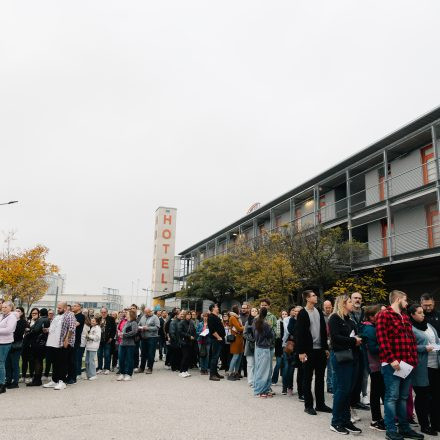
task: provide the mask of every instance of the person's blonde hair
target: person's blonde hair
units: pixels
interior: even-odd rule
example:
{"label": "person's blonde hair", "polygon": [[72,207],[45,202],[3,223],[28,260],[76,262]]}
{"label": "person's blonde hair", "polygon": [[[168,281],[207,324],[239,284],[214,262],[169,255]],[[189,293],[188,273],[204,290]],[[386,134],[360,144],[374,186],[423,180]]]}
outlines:
{"label": "person's blonde hair", "polygon": [[13,302],[8,300],[9,301],[3,301],[2,305],[3,304],[8,306],[12,309],[10,310],[13,311],[15,310],[15,306]]}
{"label": "person's blonde hair", "polygon": [[345,305],[350,298],[350,296],[346,294],[343,294],[338,296],[335,300],[334,309],[333,314],[337,314],[340,318],[344,319],[345,317],[345,312],[344,314],[345,309]]}
{"label": "person's blonde hair", "polygon": [[397,290],[394,290],[390,292],[389,297],[389,301],[390,305],[394,303],[398,297],[399,298],[406,297],[407,295],[405,292]]}

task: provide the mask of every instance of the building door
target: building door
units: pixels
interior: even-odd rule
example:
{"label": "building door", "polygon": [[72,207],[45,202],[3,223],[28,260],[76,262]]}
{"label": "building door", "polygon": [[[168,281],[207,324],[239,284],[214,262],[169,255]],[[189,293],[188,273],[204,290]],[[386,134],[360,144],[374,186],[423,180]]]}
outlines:
{"label": "building door", "polygon": [[428,244],[429,247],[432,248],[440,245],[440,218],[437,204],[434,203],[426,207],[427,222]]}
{"label": "building door", "polygon": [[421,156],[423,176],[423,182],[425,185],[436,180],[436,163],[434,157],[434,150],[432,144],[421,149]]}

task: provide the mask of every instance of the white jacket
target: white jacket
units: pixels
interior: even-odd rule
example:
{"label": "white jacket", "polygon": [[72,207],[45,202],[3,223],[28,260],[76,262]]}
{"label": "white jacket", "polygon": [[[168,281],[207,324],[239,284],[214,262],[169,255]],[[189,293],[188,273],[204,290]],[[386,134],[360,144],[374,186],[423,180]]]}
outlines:
{"label": "white jacket", "polygon": [[80,347],[82,348],[86,348],[87,336],[90,330],[90,327],[86,324],[84,324],[83,329],[81,336],[81,340]]}
{"label": "white jacket", "polygon": [[101,327],[98,325],[94,325],[96,326],[91,327],[86,337],[86,351],[97,351],[99,347],[101,338]]}

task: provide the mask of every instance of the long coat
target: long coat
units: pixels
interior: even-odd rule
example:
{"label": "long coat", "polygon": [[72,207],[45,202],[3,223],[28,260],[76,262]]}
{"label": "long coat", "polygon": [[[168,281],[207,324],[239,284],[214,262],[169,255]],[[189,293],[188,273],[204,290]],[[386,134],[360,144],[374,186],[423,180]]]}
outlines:
{"label": "long coat", "polygon": [[[239,354],[243,353],[244,349],[243,338],[243,334],[244,328],[240,321],[238,317],[235,313],[231,313],[229,319],[229,324],[232,334],[235,335],[235,340],[230,345],[230,354]],[[233,330],[233,326],[234,327],[236,331]]]}

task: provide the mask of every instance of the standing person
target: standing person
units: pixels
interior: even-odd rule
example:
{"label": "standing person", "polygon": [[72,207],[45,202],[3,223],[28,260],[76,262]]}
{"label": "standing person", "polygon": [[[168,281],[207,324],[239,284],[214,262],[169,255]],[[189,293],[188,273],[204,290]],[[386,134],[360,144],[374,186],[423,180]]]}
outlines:
{"label": "standing person", "polygon": [[[296,383],[297,381],[298,396],[298,400],[304,402],[304,370],[303,363],[299,360],[297,348],[295,345],[294,356],[294,364],[297,370],[297,378]],[[290,335],[292,335],[294,341],[296,341],[296,324],[298,315],[303,308],[302,306],[298,305],[293,310],[291,313],[293,316],[289,320],[287,328]]]}
{"label": "standing person", "polygon": [[381,411],[381,399],[383,402],[385,389],[384,385],[379,356],[379,348],[376,333],[376,324],[377,316],[381,309],[380,305],[373,305],[365,308],[364,313],[364,319],[361,336],[364,342],[365,348],[367,355],[370,378],[370,402],[372,421],[369,428],[384,432],[386,430]]}
{"label": "standing person", "polygon": [[[119,320],[117,324],[117,331],[115,339],[115,348],[117,348],[118,352],[117,356],[116,356],[118,360],[118,365],[119,365],[119,359],[118,359],[119,355],[119,347],[122,341],[122,330],[128,320],[127,321],[126,312],[124,309],[119,315]],[[119,375],[119,370],[117,370],[117,371]],[[136,351],[136,346],[135,349]],[[136,370],[135,368],[134,371]]]}
{"label": "standing person", "polygon": [[234,337],[234,341],[231,342],[230,347],[230,353],[232,357],[229,364],[228,380],[234,381],[241,378],[239,371],[241,362],[241,358],[244,350],[243,341],[243,335],[244,327],[241,323],[239,313],[239,309],[237,305],[234,305],[231,312],[229,314],[229,324],[231,333]]}
{"label": "standing person", "polygon": [[75,339],[76,321],[73,313],[67,309],[67,302],[60,302],[57,306],[57,315],[50,324],[48,337],[46,345],[53,354],[53,372],[51,381],[43,385],[44,388],[52,388],[56,390],[62,390],[66,388],[66,380],[68,367],[73,359],[73,347]]}
{"label": "standing person", "polygon": [[170,350],[172,354],[170,361],[171,365],[171,370],[176,371],[180,370],[181,358],[181,341],[179,331],[179,324],[183,316],[179,309],[175,311],[176,314],[171,321],[169,326]]}
{"label": "standing person", "polygon": [[167,316],[167,315],[166,311],[163,311],[159,314],[160,311],[158,311],[159,325],[158,338],[159,356],[159,360],[162,361],[164,353],[166,357],[166,351],[167,345],[166,347],[165,329],[164,329]]}
{"label": "standing person", "polygon": [[[275,338],[280,336],[279,331],[277,324],[277,319],[270,311],[270,307],[271,303],[268,298],[260,299],[260,314],[261,312],[261,308],[265,308],[267,311],[266,317],[266,321],[271,328],[275,336],[272,342],[272,347],[270,348],[270,352],[271,360],[273,359],[275,352]],[[270,362],[270,378],[273,374],[273,364],[274,363]]]}
{"label": "standing person", "polygon": [[101,340],[97,355],[98,357],[98,362],[97,375],[102,373],[106,375],[110,373],[111,355],[112,344],[114,339],[116,335],[116,324],[114,318],[108,314],[108,310],[105,306],[101,310],[101,319],[100,323],[101,329]]}
{"label": "standing person", "polygon": [[362,431],[352,423],[350,412],[350,404],[352,392],[356,382],[358,364],[355,360],[355,356],[359,356],[359,348],[363,340],[356,333],[356,327],[354,322],[350,319],[349,315],[353,308],[352,299],[347,295],[341,295],[336,298],[334,309],[334,313],[330,316],[328,324],[332,349],[331,358],[334,374],[333,378],[334,392],[332,419],[330,429],[335,432],[341,434],[360,434]]}
{"label": "standing person", "polygon": [[230,343],[229,339],[231,334],[229,323],[229,317],[228,312],[223,312],[222,317],[222,323],[225,330],[225,339],[220,358],[221,362],[220,370],[228,371],[229,367],[229,363],[231,355],[230,352]]}
{"label": "standing person", "polygon": [[[333,374],[332,365],[330,357],[329,357],[327,361],[327,372],[326,376],[327,392],[331,394],[333,393],[333,380],[332,382]],[[324,319],[328,330],[328,321],[333,311],[333,306],[331,300],[327,300],[323,302],[323,309]]]}
{"label": "standing person", "polygon": [[188,371],[191,362],[192,346],[196,339],[196,330],[192,318],[192,314],[189,310],[183,313],[184,319],[180,320],[179,325],[179,329],[180,343],[182,354],[179,376],[183,378],[190,377],[191,375]]}
{"label": "standing person", "polygon": [[[359,366],[356,369],[358,374],[352,396],[351,402],[352,414],[356,420],[360,420],[356,412],[357,409],[364,410],[369,410],[367,393],[368,377],[368,370],[364,357],[363,347],[361,344],[360,349],[360,356],[354,360],[359,362]],[[362,295],[358,292],[354,292],[351,296],[353,306],[353,310],[350,314],[350,319],[352,319],[355,324],[356,334],[361,334],[362,330],[362,323],[364,320],[364,315],[362,307]]]}
{"label": "standing person", "polygon": [[138,332],[137,315],[135,311],[130,309],[128,313],[129,315],[129,319],[124,326],[121,333],[119,335],[122,339],[119,349],[119,370],[120,374],[117,379],[119,381],[131,381],[133,372],[133,359],[134,361],[133,351],[136,345],[135,342],[135,337]]}
{"label": "standing person", "polygon": [[[135,340],[134,338],[135,346],[133,353],[134,357],[133,361],[134,367],[134,373],[138,373],[141,372],[139,366],[140,368],[140,352],[141,340],[140,335],[136,335]],[[138,314],[138,307],[135,303],[130,306],[130,310],[136,311],[135,312],[137,316],[136,321],[139,326],[139,322],[142,316],[143,316],[143,312]],[[125,310],[128,319],[128,309]]]}
{"label": "standing person", "polygon": [[416,395],[414,403],[418,421],[420,425],[421,432],[428,435],[437,436],[437,430],[433,428],[438,426],[438,417],[439,413],[438,400],[438,390],[434,390],[435,394],[431,394],[430,378],[429,369],[439,370],[439,353],[434,350],[434,346],[438,346],[440,342],[435,328],[427,322],[423,309],[419,304],[414,304],[409,307],[408,312],[412,325],[417,344],[418,364],[414,371],[412,381],[412,385]]}
{"label": "standing person", "polygon": [[[91,327],[91,319],[89,315],[87,315],[89,314],[85,315],[85,320],[82,333],[81,336],[81,343],[80,345],[84,352],[85,353],[87,342],[87,337],[90,331]],[[81,378],[85,380],[87,379],[87,372],[85,371],[81,374]],[[95,317],[95,321],[97,324],[97,321]]]}
{"label": "standing person", "polygon": [[434,327],[438,335],[440,335],[440,314],[435,308],[435,301],[433,295],[428,293],[424,293],[420,299],[420,304],[423,309],[425,317],[427,322]]}
{"label": "standing person", "polygon": [[264,307],[260,309],[260,313],[253,323],[253,328],[255,340],[255,359],[253,383],[254,383],[254,395],[263,398],[272,397],[272,394],[270,390],[271,380],[271,373],[270,364],[272,363],[271,352],[271,348],[274,342],[275,336],[273,329],[268,323],[266,319],[267,318],[268,310]]}
{"label": "standing person", "polygon": [[[412,378],[412,372],[405,378],[398,377],[393,373],[400,370],[400,362],[404,361],[415,368],[418,362],[416,341],[409,318],[404,312],[408,305],[406,293],[394,289],[389,296],[390,306],[380,312],[377,318],[376,331],[379,347],[379,354],[382,367],[381,368],[384,379],[385,391],[384,409],[386,432],[386,439],[391,440],[399,440],[403,438],[423,439],[423,435],[412,430],[408,422],[406,412],[406,405]],[[399,423],[399,432],[395,423],[396,416]]]}
{"label": "standing person", "polygon": [[160,326],[159,318],[154,314],[152,309],[147,306],[144,310],[144,314],[139,321],[139,329],[141,337],[141,357],[140,372],[144,372],[146,364],[147,364],[146,374],[152,374],[155,359],[155,355],[158,341],[158,334]]}
{"label": "standing person", "polygon": [[282,376],[283,370],[282,372],[283,358],[283,349],[284,327],[284,319],[288,317],[287,311],[283,310],[280,318],[277,322],[277,333],[278,335],[275,340],[275,356],[276,362],[275,366],[273,370],[272,381],[273,386],[277,384],[280,375]]}
{"label": "standing person", "polygon": [[34,375],[32,381],[26,384],[28,386],[42,386],[43,362],[46,352],[47,333],[44,332],[49,328],[50,324],[48,316],[48,312],[46,308],[42,308],[40,311],[40,316],[33,326],[30,331],[32,354],[34,361]]}
{"label": "standing person", "polygon": [[19,387],[18,383],[20,374],[19,367],[19,361],[22,349],[23,339],[24,334],[27,324],[23,307],[17,307],[15,311],[17,318],[17,322],[14,334],[14,339],[6,359],[6,378],[5,385],[7,389],[13,389]]}
{"label": "standing person", "polygon": [[0,394],[5,393],[6,391],[5,381],[6,377],[5,367],[6,359],[11,348],[14,338],[14,334],[17,324],[17,315],[13,312],[14,306],[11,301],[4,301],[1,306],[0,323]]}
{"label": "standing person", "polygon": [[200,335],[208,329],[208,313],[202,313],[202,321],[199,322],[196,327],[197,341],[199,345],[199,349],[200,369],[201,375],[208,375],[209,366],[209,362],[210,342],[209,335]]}
{"label": "standing person", "polygon": [[[282,361],[284,365],[282,375],[282,395],[293,395],[293,380],[295,365],[296,365],[295,358],[295,348],[294,327],[296,323],[295,312],[295,308],[294,306],[289,309],[289,316],[283,319],[283,324],[284,330],[282,342],[283,354],[283,361]],[[292,352],[288,348],[286,352],[286,346],[288,345],[288,341],[290,341]],[[291,326],[290,324],[290,331],[292,331],[292,335],[289,331],[289,324],[292,319],[293,321]]]}
{"label": "standing person", "polygon": [[[327,328],[324,318],[323,313],[315,307],[319,297],[311,290],[305,290],[302,295],[303,299],[306,303],[305,308],[300,311],[297,318],[296,327],[296,346],[300,361],[303,365],[304,371],[304,384],[305,412],[310,415],[316,415],[317,411],[331,413],[332,409],[325,404],[324,393],[324,381],[326,364],[329,356],[327,336]],[[315,388],[316,410],[314,407],[314,401],[311,389],[313,377],[315,375]]]}
{"label": "standing person", "polygon": [[[27,383],[31,383],[34,373],[34,359],[32,345],[36,336],[35,333],[31,333],[31,330],[37,321],[39,317],[39,309],[34,307],[31,310],[27,320],[28,324],[26,328],[23,340],[22,355],[22,378],[23,382]],[[26,376],[29,368],[29,377]]]}
{"label": "standing person", "polygon": [[253,307],[250,311],[248,319],[245,325],[244,334],[243,334],[245,341],[245,347],[244,356],[246,357],[247,371],[247,379],[249,386],[253,387],[254,358],[255,348],[255,341],[253,327],[253,323],[254,319],[258,316],[258,312],[257,308]]}
{"label": "standing person", "polygon": [[86,375],[87,380],[93,380],[97,379],[95,362],[95,357],[99,348],[100,343],[101,339],[101,327],[99,326],[96,318],[92,317],[90,320],[90,326],[85,337],[86,339],[85,353],[86,353],[85,359]]}
{"label": "standing person", "polygon": [[[247,302],[243,302],[240,312],[240,322],[244,328],[247,322],[250,314],[250,306]],[[247,360],[246,355],[243,355],[241,361],[239,373],[243,372],[242,376],[247,377]],[[244,344],[245,346],[245,340],[243,340]]]}
{"label": "standing person", "polygon": [[[118,361],[118,349],[119,349],[117,333],[114,339],[113,340],[111,358],[111,367],[110,371],[114,373],[117,369]],[[113,312],[112,315],[115,320],[116,327],[118,330],[118,327],[122,314],[126,312],[123,311],[118,311],[120,312]]]}
{"label": "standing person", "polygon": [[224,378],[224,376],[220,375],[217,370],[218,362],[224,344],[225,334],[226,336],[225,329],[219,316],[219,308],[217,304],[210,304],[209,309],[210,313],[208,317],[208,324],[209,334],[211,338],[211,348],[210,371],[210,375],[209,379],[213,381],[218,381]]}
{"label": "standing person", "polygon": [[76,383],[77,377],[81,377],[82,369],[82,361],[84,353],[84,348],[81,347],[81,338],[84,326],[85,321],[85,317],[82,311],[82,306],[78,303],[74,303],[72,306],[72,312],[74,313],[76,321],[76,327],[74,349],[73,353],[74,359],[74,369],[72,370],[69,378],[71,383]]}
{"label": "standing person", "polygon": [[[49,378],[51,370],[51,368],[53,364],[52,351],[47,349],[46,345],[44,351],[45,362],[44,377],[43,375],[42,380],[47,381]],[[48,312],[49,326],[55,316],[54,310],[48,308]],[[47,341],[48,331],[49,330],[45,330],[46,339]]]}

